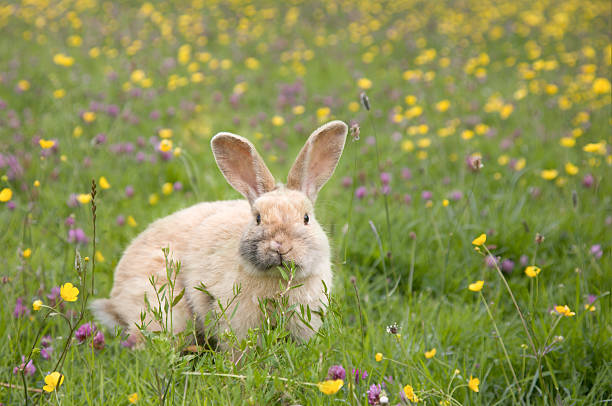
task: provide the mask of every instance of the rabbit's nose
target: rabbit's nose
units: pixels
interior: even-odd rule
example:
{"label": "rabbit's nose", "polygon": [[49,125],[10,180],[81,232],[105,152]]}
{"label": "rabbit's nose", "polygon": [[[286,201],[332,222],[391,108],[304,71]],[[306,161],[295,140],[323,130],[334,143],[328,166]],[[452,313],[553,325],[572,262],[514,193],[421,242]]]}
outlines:
{"label": "rabbit's nose", "polygon": [[275,251],[279,252],[281,248],[281,243],[275,240],[272,240],[270,243],[270,248]]}

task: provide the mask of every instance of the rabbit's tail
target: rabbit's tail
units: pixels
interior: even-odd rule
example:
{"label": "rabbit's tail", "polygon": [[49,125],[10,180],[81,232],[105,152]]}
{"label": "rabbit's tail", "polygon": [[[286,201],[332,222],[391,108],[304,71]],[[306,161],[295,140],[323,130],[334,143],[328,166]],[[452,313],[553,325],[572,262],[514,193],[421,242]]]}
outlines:
{"label": "rabbit's tail", "polygon": [[97,320],[104,325],[110,329],[123,325],[122,324],[121,320],[114,306],[113,302],[109,299],[97,299],[92,301],[89,307],[92,312]]}

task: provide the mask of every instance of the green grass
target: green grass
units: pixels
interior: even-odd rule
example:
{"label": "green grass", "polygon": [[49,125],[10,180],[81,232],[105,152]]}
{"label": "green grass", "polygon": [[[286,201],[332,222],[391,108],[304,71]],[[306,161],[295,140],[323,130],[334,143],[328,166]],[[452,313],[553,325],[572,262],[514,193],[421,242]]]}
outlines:
{"label": "green grass", "polygon": [[[12,370],[31,354],[37,372],[25,378],[30,404],[129,404],[128,395],[138,392],[139,404],[368,404],[367,389],[391,376],[385,390],[391,404],[398,404],[403,386],[411,385],[424,404],[598,404],[612,399],[611,286],[612,189],[611,185],[610,2],[574,1],[322,2],[256,3],[162,2],[149,6],[80,1],[29,1],[0,5],[0,195],[11,199],[0,204],[1,283],[0,404],[25,403],[22,375]],[[310,131],[332,118],[360,124],[360,140],[349,139],[335,175],[319,196],[316,216],[329,234],[335,266],[331,303],[319,336],[303,346],[286,339],[283,329],[253,331],[251,347],[236,366],[229,354],[208,351],[196,355],[180,351],[186,338],[162,334],[150,336],[141,350],[124,349],[118,332],[104,330],[107,345],[100,351],[69,337],[78,320],[93,321],[89,311],[81,311],[85,296],[106,297],[112,285],[114,268],[127,244],[153,220],[198,202],[238,197],[216,168],[209,145],[213,134],[228,130],[252,140],[279,181],[283,179]],[[48,306],[50,289],[70,281],[82,290],[77,300],[46,319],[47,307],[35,313],[30,304],[39,298]],[[512,273],[503,273],[520,309],[520,315],[498,271],[471,244],[483,232],[492,255],[515,262]],[[348,375],[337,394],[325,395],[317,388],[331,365],[343,365]],[[91,203],[70,205],[71,194],[89,194],[92,178],[97,182],[95,255]],[[170,128],[176,155],[165,162],[157,149],[160,128]],[[56,369],[66,377],[58,392],[41,394],[45,376]],[[53,337],[50,359],[41,357],[39,333]],[[69,241],[69,228],[84,230],[89,242],[78,245]],[[468,291],[468,284],[484,279],[482,294],[491,312],[491,319],[479,293]],[[467,157],[478,153],[485,167],[473,172],[466,164]],[[381,172],[391,174],[389,194],[381,194]],[[367,380],[354,384],[351,369],[368,370]],[[553,310],[555,305],[567,305],[576,315],[564,318]],[[360,86],[367,88],[371,111],[360,106]],[[84,257],[85,278],[75,270],[76,250]],[[525,265],[537,265],[542,271],[535,279],[524,275]],[[19,317],[12,315],[19,297],[29,312]],[[53,62],[58,53],[74,58],[68,67]],[[183,188],[164,195],[162,186],[179,181]],[[56,140],[56,147],[43,151],[38,139]],[[470,376],[480,379],[478,394],[467,387]],[[132,216],[136,225],[118,225],[117,216]],[[118,153],[112,145],[131,143],[133,150]],[[385,330],[395,322],[401,327],[399,337]],[[543,179],[542,170],[556,169],[554,180]],[[81,113],[96,111],[95,121],[87,123]],[[442,99],[451,102],[446,112],[435,109]],[[102,175],[111,183],[107,190],[99,187]],[[355,188],[366,188],[364,198],[355,198]],[[575,139],[575,146],[561,146],[561,139]],[[95,289],[89,286],[95,257]],[[568,161],[579,169],[575,175],[566,169]],[[192,47],[189,56],[179,51],[184,44]],[[437,354],[428,360],[424,354],[434,347]],[[304,114],[294,114],[293,106],[304,106]],[[133,186],[133,197],[126,197],[125,187]],[[283,118],[283,125],[273,125],[275,115]],[[595,297],[594,312],[584,308]],[[151,81],[140,81],[138,69]]]}

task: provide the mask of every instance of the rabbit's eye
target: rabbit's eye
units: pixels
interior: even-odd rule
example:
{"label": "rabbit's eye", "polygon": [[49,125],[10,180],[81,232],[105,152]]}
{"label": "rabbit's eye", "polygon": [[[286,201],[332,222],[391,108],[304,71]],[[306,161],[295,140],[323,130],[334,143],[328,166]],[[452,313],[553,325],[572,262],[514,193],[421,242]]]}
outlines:
{"label": "rabbit's eye", "polygon": [[308,224],[309,220],[309,218],[308,214],[305,214],[304,217],[304,223],[305,225]]}
{"label": "rabbit's eye", "polygon": [[258,214],[256,216],[256,221],[257,225],[260,225],[261,221],[261,216],[262,215]]}

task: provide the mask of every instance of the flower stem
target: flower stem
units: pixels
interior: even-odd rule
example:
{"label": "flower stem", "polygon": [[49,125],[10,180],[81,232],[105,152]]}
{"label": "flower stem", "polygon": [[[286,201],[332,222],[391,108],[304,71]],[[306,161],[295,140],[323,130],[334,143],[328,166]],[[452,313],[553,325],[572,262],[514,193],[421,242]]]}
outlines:
{"label": "flower stem", "polygon": [[[503,351],[507,362],[512,373],[514,382],[520,394],[521,390],[522,390],[515,372],[511,362],[507,351],[502,337],[499,331],[493,316],[481,290],[479,291],[479,295],[485,307],[490,318]],[[516,399],[513,391],[511,389],[510,392],[515,403],[516,403]]]}

